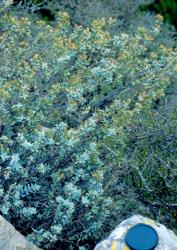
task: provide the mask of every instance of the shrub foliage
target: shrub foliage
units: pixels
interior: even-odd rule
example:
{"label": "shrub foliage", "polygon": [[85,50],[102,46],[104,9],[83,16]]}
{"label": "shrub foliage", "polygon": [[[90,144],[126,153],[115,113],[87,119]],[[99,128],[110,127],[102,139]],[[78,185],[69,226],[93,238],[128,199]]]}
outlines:
{"label": "shrub foliage", "polygon": [[131,31],[136,29],[137,25],[147,25],[153,23],[153,15],[151,15],[149,11],[142,13],[139,8],[145,4],[151,4],[153,0],[138,0],[134,1],[130,0],[76,0],[27,0],[9,0],[5,2],[7,6],[9,2],[10,8],[15,10],[15,15],[27,15],[31,13],[36,13],[41,19],[41,17],[47,21],[53,20],[57,11],[64,11],[68,13],[71,17],[71,24],[76,23],[82,25],[86,27],[90,25],[93,20],[97,18],[107,18],[112,17],[116,19],[116,22],[109,29],[112,33],[119,32],[123,30],[127,30]]}
{"label": "shrub foliage", "polygon": [[[116,223],[116,217],[120,220],[132,212],[146,210],[132,187],[127,189],[125,178],[128,174],[125,163],[133,170],[146,163],[140,156],[147,160],[151,147],[142,144],[140,139],[136,151],[133,142],[129,143],[126,138],[127,133],[137,135],[137,139],[141,137],[137,126],[138,114],[150,112],[152,103],[158,99],[163,98],[164,92],[176,70],[176,51],[156,42],[160,33],[161,17],[157,16],[154,28],[150,30],[140,26],[135,35],[121,34],[112,38],[104,27],[113,20],[96,19],[87,29],[77,25],[73,28],[70,23],[68,13],[57,13],[57,21],[51,26],[42,21],[35,22],[27,18],[19,18],[6,14],[1,17],[0,22],[1,29],[0,42],[1,53],[0,70],[0,183],[0,209],[2,214],[11,221],[15,221],[16,227],[25,233],[34,243],[43,248],[49,248],[56,242],[67,245],[66,249],[71,249],[75,247],[88,247],[85,240],[91,239],[93,241],[102,237],[103,233],[110,230],[112,224]],[[160,176],[168,173],[166,167],[159,164],[156,171],[160,174],[144,176],[152,181],[151,189],[162,184],[158,180]],[[136,175],[136,187],[139,191],[139,184],[142,180],[141,176]],[[126,151],[127,147],[136,156],[127,157]],[[156,154],[162,155],[162,162],[168,155],[157,150]],[[155,135],[155,144],[160,145],[158,134]],[[169,176],[175,176],[172,168]],[[154,193],[152,199],[157,199]],[[149,129],[145,122],[145,129]],[[170,187],[169,193],[173,192]]]}

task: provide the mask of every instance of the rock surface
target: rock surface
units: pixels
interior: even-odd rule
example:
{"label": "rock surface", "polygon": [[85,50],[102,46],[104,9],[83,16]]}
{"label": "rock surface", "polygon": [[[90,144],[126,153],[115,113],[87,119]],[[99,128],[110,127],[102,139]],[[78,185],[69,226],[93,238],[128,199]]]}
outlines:
{"label": "rock surface", "polygon": [[1,216],[0,217],[0,250],[40,250],[36,246],[26,240],[24,236],[23,236],[8,222]]}
{"label": "rock surface", "polygon": [[155,250],[177,250],[177,237],[172,231],[168,229],[163,225],[156,222],[148,218],[144,217],[140,215],[135,215],[120,223],[116,228],[110,235],[108,238],[96,245],[95,249],[93,250],[129,250],[129,248],[126,244],[124,240],[126,234],[128,229],[129,229],[133,226],[139,223],[144,223],[151,226],[157,231],[159,238],[159,242]]}

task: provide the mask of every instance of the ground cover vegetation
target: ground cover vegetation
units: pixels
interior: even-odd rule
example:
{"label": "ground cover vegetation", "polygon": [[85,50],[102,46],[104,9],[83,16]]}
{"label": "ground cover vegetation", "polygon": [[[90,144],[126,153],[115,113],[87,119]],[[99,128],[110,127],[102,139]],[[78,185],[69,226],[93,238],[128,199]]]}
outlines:
{"label": "ground cover vegetation", "polygon": [[51,14],[54,19],[56,13],[60,10],[61,11],[65,11],[69,13],[71,17],[71,22],[86,26],[87,26],[96,18],[100,18],[113,16],[119,20],[117,23],[119,28],[126,27],[138,16],[140,12],[139,9],[140,5],[153,3],[152,1],[142,0],[133,1],[131,0],[127,0],[123,2],[119,0],[114,1],[102,0],[94,1],[96,0],[87,1],[89,0],[65,0],[67,1],[59,0],[60,1],[54,0],[15,0],[11,0],[16,9],[20,10],[24,12],[27,11],[30,13],[39,13],[45,16],[45,18],[51,19]]}
{"label": "ground cover vegetation", "polygon": [[[119,31],[123,29],[130,29],[131,31],[140,23],[146,24],[150,22],[151,18],[149,17],[149,13],[155,12],[161,14],[166,22],[173,24],[176,28],[177,4],[175,0],[138,0],[134,1],[130,0],[123,1],[119,0],[110,0],[112,1],[104,0],[40,0],[9,0],[5,2],[11,2],[15,8],[15,12],[19,11],[31,13],[37,13],[41,15],[44,19],[49,20],[54,20],[56,11],[65,11],[69,13],[71,17],[71,22],[86,26],[87,26],[96,18],[107,18],[111,16],[117,19],[117,21],[112,28],[112,32]],[[148,10],[150,11],[148,14]]]}
{"label": "ground cover vegetation", "polygon": [[121,32],[113,36],[105,29],[115,20],[95,19],[88,28],[72,24],[67,12],[56,12],[54,21],[50,24],[35,18],[13,15],[3,12],[0,19],[0,125],[0,212],[19,230],[42,249],[92,249],[96,242],[104,237],[119,222],[128,216],[137,212],[159,220],[175,231],[176,201],[176,167],[177,143],[176,108],[167,106],[165,94],[170,84],[176,82],[176,56],[177,52],[172,40],[163,40],[163,18],[159,14],[149,27],[140,26],[132,33]]}
{"label": "ground cover vegetation", "polygon": [[154,11],[163,15],[164,19],[171,24],[173,24],[177,29],[177,2],[174,0],[156,0],[150,4],[146,4],[140,8],[143,8],[145,10],[150,9],[148,10]]}

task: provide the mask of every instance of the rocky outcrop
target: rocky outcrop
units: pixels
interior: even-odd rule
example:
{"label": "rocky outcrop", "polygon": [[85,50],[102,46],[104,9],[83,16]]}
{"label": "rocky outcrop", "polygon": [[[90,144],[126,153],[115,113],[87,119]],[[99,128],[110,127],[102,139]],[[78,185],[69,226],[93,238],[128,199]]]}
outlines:
{"label": "rocky outcrop", "polygon": [[172,231],[168,229],[163,225],[143,216],[139,215],[135,215],[120,223],[113,232],[112,232],[108,238],[96,245],[96,246],[94,250],[129,250],[128,246],[126,244],[124,239],[128,229],[129,229],[133,226],[139,223],[143,223],[151,226],[155,229],[158,234],[159,238],[159,242],[155,250],[177,250],[177,237]]}
{"label": "rocky outcrop", "polygon": [[37,247],[25,239],[25,237],[20,234],[14,227],[1,216],[0,217],[0,250],[40,250]]}

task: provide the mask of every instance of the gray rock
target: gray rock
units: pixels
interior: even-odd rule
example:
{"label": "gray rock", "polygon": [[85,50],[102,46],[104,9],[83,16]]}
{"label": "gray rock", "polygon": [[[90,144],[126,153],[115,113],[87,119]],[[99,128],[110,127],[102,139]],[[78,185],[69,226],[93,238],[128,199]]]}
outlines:
{"label": "gray rock", "polygon": [[0,250],[40,250],[37,247],[25,239],[25,237],[20,234],[14,227],[1,216],[0,217]]}
{"label": "gray rock", "polygon": [[129,249],[124,240],[128,229],[129,229],[133,226],[139,223],[144,223],[151,226],[157,231],[159,238],[159,242],[155,250],[177,250],[177,237],[172,231],[168,229],[163,225],[143,216],[139,215],[135,215],[120,223],[110,235],[108,238],[101,242],[97,244],[94,250],[129,250]]}

